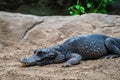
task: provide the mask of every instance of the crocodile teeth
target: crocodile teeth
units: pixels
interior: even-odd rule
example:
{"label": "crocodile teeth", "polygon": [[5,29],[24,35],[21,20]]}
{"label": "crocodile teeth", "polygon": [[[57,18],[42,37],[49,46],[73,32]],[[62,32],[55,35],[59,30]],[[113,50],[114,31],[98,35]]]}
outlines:
{"label": "crocodile teeth", "polygon": [[30,66],[28,65],[30,64],[21,62],[21,66],[24,67]]}
{"label": "crocodile teeth", "polygon": [[21,67],[26,67],[30,66],[35,65],[35,63],[31,63],[25,62],[21,62]]}

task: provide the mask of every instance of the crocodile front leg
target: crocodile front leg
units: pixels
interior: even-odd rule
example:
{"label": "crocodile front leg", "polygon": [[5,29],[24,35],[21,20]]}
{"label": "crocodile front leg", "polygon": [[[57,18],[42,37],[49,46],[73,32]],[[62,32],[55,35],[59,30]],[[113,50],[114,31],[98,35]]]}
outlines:
{"label": "crocodile front leg", "polygon": [[67,61],[63,64],[63,67],[69,67],[73,65],[79,64],[82,59],[81,55],[80,55],[76,53],[68,53],[66,56]]}

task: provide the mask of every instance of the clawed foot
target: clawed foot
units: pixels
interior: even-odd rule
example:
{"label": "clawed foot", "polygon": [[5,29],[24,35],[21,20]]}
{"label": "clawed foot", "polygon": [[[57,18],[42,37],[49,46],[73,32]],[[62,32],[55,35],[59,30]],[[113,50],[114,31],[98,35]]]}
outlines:
{"label": "clawed foot", "polygon": [[118,58],[120,56],[116,55],[109,55],[101,57],[101,59],[109,59]]}
{"label": "clawed foot", "polygon": [[69,63],[65,63],[61,66],[64,67],[70,67],[73,66]]}

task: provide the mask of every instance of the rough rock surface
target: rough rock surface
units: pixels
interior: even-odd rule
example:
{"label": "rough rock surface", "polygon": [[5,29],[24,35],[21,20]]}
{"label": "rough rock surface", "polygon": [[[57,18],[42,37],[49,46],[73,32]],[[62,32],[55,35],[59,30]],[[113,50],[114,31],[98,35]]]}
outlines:
{"label": "rough rock surface", "polygon": [[114,59],[105,60],[105,59],[94,60],[82,61],[81,64],[72,67],[66,68],[61,67],[61,64],[54,64],[43,66],[37,66],[26,68],[24,68],[20,67],[19,59],[26,56],[27,57],[32,54],[33,54],[33,50],[37,48],[47,47],[59,44],[63,42],[67,39],[73,36],[82,34],[95,33],[99,33],[103,34],[120,38],[120,16],[115,15],[95,14],[86,14],[79,16],[55,16],[49,17],[51,16],[41,17],[30,15],[25,15],[17,13],[12,13],[0,12],[0,80],[37,80],[46,79],[50,80],[67,79],[91,80],[120,80],[120,58]]}

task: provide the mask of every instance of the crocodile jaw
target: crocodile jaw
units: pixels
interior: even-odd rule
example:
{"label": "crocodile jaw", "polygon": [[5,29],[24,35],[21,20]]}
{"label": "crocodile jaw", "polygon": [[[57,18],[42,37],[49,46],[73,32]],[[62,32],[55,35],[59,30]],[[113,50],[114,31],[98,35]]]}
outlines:
{"label": "crocodile jaw", "polygon": [[30,60],[26,58],[22,58],[20,61],[21,65],[21,67],[27,67],[36,65],[35,61],[30,61]]}

